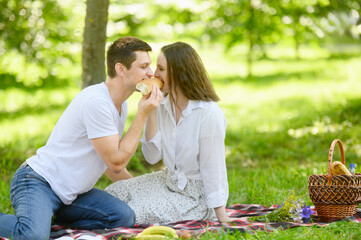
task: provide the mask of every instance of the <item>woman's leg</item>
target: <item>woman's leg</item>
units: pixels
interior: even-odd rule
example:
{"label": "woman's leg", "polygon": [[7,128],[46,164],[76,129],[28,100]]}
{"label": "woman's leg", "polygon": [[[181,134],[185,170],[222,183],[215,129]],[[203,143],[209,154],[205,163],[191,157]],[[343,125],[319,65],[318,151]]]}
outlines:
{"label": "woman's leg", "polygon": [[63,225],[70,227],[86,229],[99,229],[119,227],[132,227],[134,223],[134,212],[128,205],[117,198],[104,191],[95,188],[81,195],[80,194],[77,198],[71,205],[63,206],[56,212],[54,221],[56,224]]}
{"label": "woman's leg", "polygon": [[40,239],[38,240],[49,239],[50,234],[51,222],[53,214],[58,207],[62,204],[60,200],[51,189],[46,180],[36,173],[29,165],[19,167],[11,182],[10,194],[13,207],[15,211],[16,215],[0,215],[0,236],[12,239],[23,240]]}
{"label": "woman's leg", "polygon": [[171,197],[169,202],[168,200],[170,195],[174,195],[169,190],[165,182],[174,181],[170,178],[167,178],[168,174],[167,168],[163,170],[123,180],[118,181],[108,186],[105,190],[111,194],[124,201],[134,210],[136,217],[135,224],[139,224],[160,223],[167,222],[170,216],[178,215],[178,209],[175,208],[178,202],[173,202]]}

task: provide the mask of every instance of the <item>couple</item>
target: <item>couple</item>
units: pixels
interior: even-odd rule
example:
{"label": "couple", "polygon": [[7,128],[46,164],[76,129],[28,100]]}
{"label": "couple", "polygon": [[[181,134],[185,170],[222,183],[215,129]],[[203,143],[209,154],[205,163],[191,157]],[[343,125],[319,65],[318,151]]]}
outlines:
{"label": "couple", "polygon": [[[125,122],[127,115],[127,98],[136,90],[135,86],[143,79],[153,76],[149,53],[152,49],[146,42],[133,37],[123,37],[112,43],[107,52],[107,81],[84,89],[73,99],[56,124],[45,146],[38,149],[36,154],[28,159],[16,172],[11,182],[10,195],[16,215],[5,215],[0,213],[0,236],[15,239],[48,239],[52,222],[74,228],[91,229],[99,229],[119,227],[131,227],[136,223],[143,224],[185,220],[204,220],[217,217],[220,222],[231,221],[225,211],[228,195],[228,188],[224,144],[226,125],[224,114],[216,103],[219,99],[212,86],[199,56],[191,46],[185,43],[177,42],[163,47],[157,59],[157,66],[154,76],[164,81],[163,92],[155,86],[150,94],[141,98],[135,118],[126,134],[122,137]],[[133,178],[125,168],[135,152],[144,127],[142,150],[147,162],[154,164],[162,159],[166,167],[160,171]],[[107,187],[105,191],[93,187],[104,172],[114,183]]]}

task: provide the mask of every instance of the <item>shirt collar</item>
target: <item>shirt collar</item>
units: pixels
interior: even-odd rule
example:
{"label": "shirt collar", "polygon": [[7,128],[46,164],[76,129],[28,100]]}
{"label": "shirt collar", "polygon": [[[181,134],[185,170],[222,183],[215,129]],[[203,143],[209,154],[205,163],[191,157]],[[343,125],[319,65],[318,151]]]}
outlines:
{"label": "shirt collar", "polygon": [[[189,115],[194,109],[200,108],[204,108],[204,102],[201,100],[189,100],[186,109],[184,109],[182,113],[183,117],[185,117]],[[163,98],[160,104],[164,106],[164,107],[170,115],[171,113],[172,115],[172,109],[170,99],[168,94],[167,96]]]}

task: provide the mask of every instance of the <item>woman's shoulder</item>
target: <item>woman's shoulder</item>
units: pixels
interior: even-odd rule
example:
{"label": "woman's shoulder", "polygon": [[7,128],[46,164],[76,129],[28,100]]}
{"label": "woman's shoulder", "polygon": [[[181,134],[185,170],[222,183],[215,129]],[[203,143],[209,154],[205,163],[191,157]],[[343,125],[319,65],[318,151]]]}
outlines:
{"label": "woman's shoulder", "polygon": [[221,108],[217,103],[212,101],[208,102],[204,101],[202,110],[201,127],[203,133],[203,137],[209,137],[220,136],[224,137],[224,133],[226,129],[227,124],[225,116]]}
{"label": "woman's shoulder", "polygon": [[212,115],[216,114],[217,115],[224,115],[223,111],[220,106],[219,106],[217,102],[211,101],[201,101],[202,108],[205,114]]}
{"label": "woman's shoulder", "polygon": [[210,102],[202,101],[200,110],[202,111],[201,116],[202,116],[201,119],[202,122],[208,122],[208,124],[218,122],[218,124],[226,124],[226,120],[225,115],[223,111],[217,102],[209,101]]}

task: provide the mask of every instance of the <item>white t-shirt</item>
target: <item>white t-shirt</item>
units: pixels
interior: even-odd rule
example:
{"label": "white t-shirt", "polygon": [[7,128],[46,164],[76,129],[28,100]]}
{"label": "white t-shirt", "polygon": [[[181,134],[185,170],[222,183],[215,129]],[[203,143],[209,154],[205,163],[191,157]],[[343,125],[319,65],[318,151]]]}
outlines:
{"label": "white t-shirt", "polygon": [[225,161],[225,142],[226,120],[223,112],[216,102],[195,101],[189,100],[186,109],[184,109],[177,124],[174,116],[168,96],[162,101],[157,111],[157,125],[158,131],[151,140],[146,142],[144,134],[142,140],[142,151],[146,159],[149,163],[154,164],[163,159],[164,165],[174,172],[174,178],[178,179],[178,185],[179,189],[184,189],[187,182],[187,178],[196,179],[201,179],[203,182],[207,199],[207,205],[210,209],[226,205],[228,197],[228,188],[227,173]]}
{"label": "white t-shirt", "polygon": [[108,89],[105,83],[95,84],[84,89],[73,99],[56,124],[45,146],[38,149],[36,154],[26,161],[35,171],[46,179],[54,191],[64,204],[70,204],[75,200],[78,195],[91,190],[107,168],[105,164],[95,150],[90,139],[119,134],[121,138],[127,114],[127,102],[125,101],[122,105],[120,116],[111,98]]}

